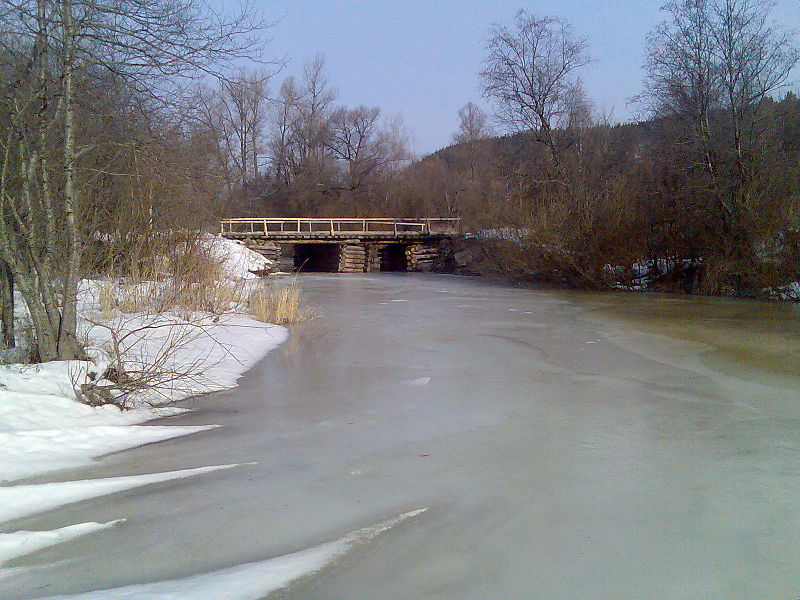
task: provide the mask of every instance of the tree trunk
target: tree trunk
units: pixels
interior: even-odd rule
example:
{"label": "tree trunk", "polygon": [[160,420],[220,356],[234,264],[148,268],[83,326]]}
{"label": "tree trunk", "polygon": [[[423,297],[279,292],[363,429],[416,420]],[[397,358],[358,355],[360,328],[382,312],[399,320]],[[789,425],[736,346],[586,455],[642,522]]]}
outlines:
{"label": "tree trunk", "polygon": [[14,284],[13,275],[10,269],[6,263],[0,261],[0,337],[0,346],[7,348],[11,348],[15,347],[14,315]]}
{"label": "tree trunk", "polygon": [[63,284],[63,301],[61,317],[57,334],[57,356],[61,361],[84,357],[84,353],[77,339],[77,293],[81,253],[81,243],[76,218],[75,165],[76,167],[74,93],[73,84],[75,61],[75,26],[73,20],[71,0],[62,0],[63,37],[64,49],[64,75],[63,92],[64,114],[64,201],[65,223],[68,234],[68,247],[66,271]]}

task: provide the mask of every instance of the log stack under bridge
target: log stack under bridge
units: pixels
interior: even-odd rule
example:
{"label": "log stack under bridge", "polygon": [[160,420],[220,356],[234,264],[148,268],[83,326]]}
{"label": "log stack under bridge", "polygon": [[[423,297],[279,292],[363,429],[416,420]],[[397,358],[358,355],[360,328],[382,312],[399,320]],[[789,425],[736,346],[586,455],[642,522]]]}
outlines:
{"label": "log stack under bridge", "polygon": [[353,273],[385,271],[405,271],[428,272],[441,271],[452,257],[452,239],[459,235],[459,218],[396,219],[380,218],[363,219],[285,218],[261,218],[257,219],[226,219],[220,222],[222,237],[241,241],[252,249],[277,262],[282,270]]}

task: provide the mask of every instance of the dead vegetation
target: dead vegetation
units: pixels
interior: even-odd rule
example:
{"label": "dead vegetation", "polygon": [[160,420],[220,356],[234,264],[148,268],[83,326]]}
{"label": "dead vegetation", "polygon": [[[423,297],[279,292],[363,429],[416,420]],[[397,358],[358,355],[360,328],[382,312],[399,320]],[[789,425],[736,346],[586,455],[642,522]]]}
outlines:
{"label": "dead vegetation", "polygon": [[173,233],[169,244],[167,238],[155,240],[141,238],[125,252],[113,247],[106,250],[113,258],[113,268],[89,285],[87,301],[95,309],[84,315],[87,325],[84,342],[88,347],[90,339],[101,340],[100,349],[104,355],[99,362],[104,365],[95,372],[76,369],[72,382],[83,401],[91,405],[113,404],[121,408],[129,408],[141,397],[154,406],[168,403],[176,392],[195,394],[210,388],[205,373],[228,352],[227,340],[217,339],[217,328],[237,317],[250,317],[264,322],[285,325],[297,323],[311,318],[313,312],[303,304],[298,282],[268,282],[264,280],[232,280],[224,267],[224,260],[213,246],[213,238],[193,233]]}
{"label": "dead vegetation", "polygon": [[250,313],[257,319],[261,321],[283,325],[299,323],[312,318],[314,312],[303,304],[300,289],[295,279],[288,283],[279,283],[262,286],[250,292],[247,299],[247,305]]}

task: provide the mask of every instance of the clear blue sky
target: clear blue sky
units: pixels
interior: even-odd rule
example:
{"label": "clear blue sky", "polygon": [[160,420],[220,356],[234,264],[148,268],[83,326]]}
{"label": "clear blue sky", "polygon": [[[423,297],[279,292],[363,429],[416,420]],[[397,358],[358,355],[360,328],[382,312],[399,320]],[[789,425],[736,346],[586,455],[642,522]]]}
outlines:
{"label": "clear blue sky", "polygon": [[[270,32],[272,56],[286,55],[290,61],[272,84],[275,88],[286,75],[301,73],[303,60],[319,52],[326,56],[330,83],[339,90],[341,104],[379,106],[388,114],[402,113],[412,137],[414,151],[422,155],[449,144],[457,123],[457,110],[469,100],[482,104],[478,74],[484,58],[484,46],[491,23],[510,23],[519,7],[535,14],[564,17],[573,23],[576,32],[587,37],[596,62],[582,73],[588,92],[600,110],[613,111],[614,120],[628,120],[634,111],[626,101],[640,90],[645,36],[663,17],[659,10],[662,0],[510,0],[428,0],[263,0],[260,6],[267,18],[280,20]],[[778,0],[774,17],[788,27],[800,31],[800,0]]]}

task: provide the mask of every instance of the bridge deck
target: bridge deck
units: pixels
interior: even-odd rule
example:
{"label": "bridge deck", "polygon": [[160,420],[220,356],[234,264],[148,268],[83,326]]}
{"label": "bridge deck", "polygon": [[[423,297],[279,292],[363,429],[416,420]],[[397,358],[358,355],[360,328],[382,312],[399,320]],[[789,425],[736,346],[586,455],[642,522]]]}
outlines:
{"label": "bridge deck", "polygon": [[235,218],[220,221],[221,234],[228,238],[256,238],[269,239],[277,241],[336,242],[352,239],[383,241],[449,237],[457,234],[460,218],[395,219],[389,218]]}

